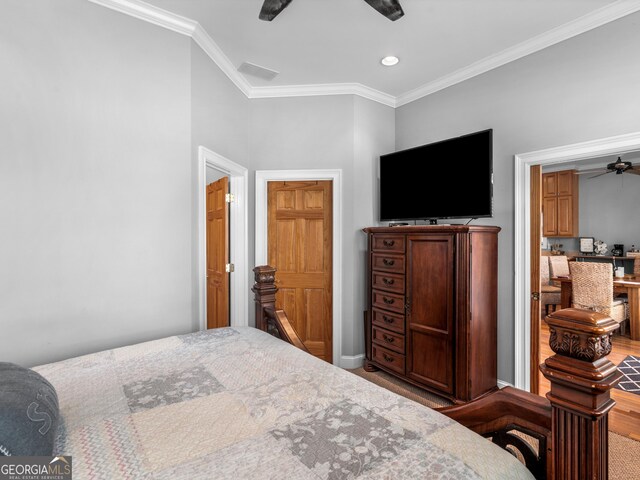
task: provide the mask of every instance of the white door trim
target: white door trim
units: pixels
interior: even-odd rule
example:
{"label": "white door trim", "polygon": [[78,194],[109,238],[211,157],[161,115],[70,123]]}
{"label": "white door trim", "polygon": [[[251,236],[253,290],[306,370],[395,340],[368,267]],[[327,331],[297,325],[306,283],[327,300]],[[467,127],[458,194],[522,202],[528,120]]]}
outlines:
{"label": "white door trim", "polygon": [[202,331],[206,329],[206,196],[206,167],[212,167],[229,175],[229,187],[235,198],[230,205],[230,262],[234,264],[236,270],[231,274],[230,283],[230,326],[248,326],[248,305],[249,299],[248,268],[248,169],[202,146],[198,147],[198,204],[197,208],[198,228],[198,305],[199,326]]}
{"label": "white door trim", "polygon": [[609,155],[618,155],[628,152],[640,150],[640,132],[627,134],[515,155],[515,216],[514,223],[515,243],[514,247],[515,285],[515,319],[514,323],[515,387],[528,391],[530,387],[530,329],[531,325],[529,296],[530,288],[530,190],[530,167],[534,165],[549,165]]}
{"label": "white door trim", "polygon": [[333,336],[332,340],[333,348],[333,365],[340,365],[342,346],[342,288],[341,284],[342,274],[342,170],[338,169],[333,170],[325,169],[312,169],[308,170],[256,170],[255,250],[255,259],[256,265],[267,265],[267,240],[268,236],[267,229],[267,181],[276,181],[333,180],[333,247],[332,251],[333,259],[332,269],[333,273],[332,283],[333,325]]}

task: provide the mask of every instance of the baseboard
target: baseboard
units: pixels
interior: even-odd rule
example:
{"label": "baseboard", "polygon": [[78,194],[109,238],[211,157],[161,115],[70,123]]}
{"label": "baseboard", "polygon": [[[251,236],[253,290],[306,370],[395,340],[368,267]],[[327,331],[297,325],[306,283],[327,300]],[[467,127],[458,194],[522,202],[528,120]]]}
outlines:
{"label": "baseboard", "polygon": [[[340,367],[344,369],[353,369],[362,367],[365,358],[364,354],[361,354],[353,356],[341,356]],[[511,383],[498,379],[497,382],[497,386],[501,389],[508,386],[514,387]]]}
{"label": "baseboard", "polygon": [[340,367],[346,369],[353,369],[357,368],[362,367],[365,358],[364,354],[360,354],[353,356],[344,356],[346,355],[341,356]]}
{"label": "baseboard", "polygon": [[514,387],[513,386],[511,383],[498,379],[497,382],[498,387],[501,389],[508,386]]}

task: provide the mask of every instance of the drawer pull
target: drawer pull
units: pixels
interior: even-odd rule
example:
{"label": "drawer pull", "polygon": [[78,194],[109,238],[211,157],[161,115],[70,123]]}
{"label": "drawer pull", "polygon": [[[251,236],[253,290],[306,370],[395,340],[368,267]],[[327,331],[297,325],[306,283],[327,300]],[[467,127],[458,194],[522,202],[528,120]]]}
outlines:
{"label": "drawer pull", "polygon": [[394,342],[394,338],[385,334],[383,334],[383,338],[385,342],[389,343],[393,343]]}
{"label": "drawer pull", "polygon": [[383,264],[387,266],[393,266],[395,264],[395,260],[391,259],[384,258],[383,260]]}
{"label": "drawer pull", "polygon": [[390,363],[394,361],[394,357],[388,355],[384,353],[383,352],[383,357],[385,361]]}
{"label": "drawer pull", "polygon": [[394,279],[392,279],[384,277],[383,279],[383,283],[386,285],[393,285],[395,283]]}
{"label": "drawer pull", "polygon": [[384,246],[391,247],[395,244],[395,241],[393,240],[388,240],[384,239],[383,242]]}
{"label": "drawer pull", "polygon": [[386,304],[390,305],[394,303],[395,301],[395,299],[391,298],[383,297],[383,302]]}
{"label": "drawer pull", "polygon": [[393,324],[395,319],[392,317],[388,317],[384,315],[382,317],[384,322],[388,324]]}

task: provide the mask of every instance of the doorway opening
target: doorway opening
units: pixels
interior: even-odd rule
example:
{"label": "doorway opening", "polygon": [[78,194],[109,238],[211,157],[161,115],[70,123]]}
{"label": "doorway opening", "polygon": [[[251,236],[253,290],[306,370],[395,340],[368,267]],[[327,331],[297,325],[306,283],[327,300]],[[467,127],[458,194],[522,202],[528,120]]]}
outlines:
{"label": "doorway opening", "polygon": [[[532,232],[531,175],[533,166],[548,166],[591,159],[611,155],[617,155],[640,150],[640,132],[628,134],[515,155],[515,246],[515,286],[514,339],[515,387],[529,391],[532,383],[532,363],[537,362],[537,358],[532,358],[532,340],[537,342],[539,338],[532,338],[531,296],[532,292],[532,250],[532,239],[534,232]],[[538,270],[540,262],[536,262]]]}
{"label": "doorway opening", "polygon": [[197,272],[198,276],[198,308],[199,328],[204,331],[207,327],[207,224],[206,220],[207,202],[207,173],[211,179],[214,170],[223,176],[228,178],[228,190],[233,196],[233,200],[229,205],[229,243],[231,247],[229,254],[229,263],[233,265],[229,281],[229,326],[248,326],[249,288],[248,239],[248,169],[204,147],[200,146],[198,150],[197,190],[198,194],[197,216],[198,236]]}

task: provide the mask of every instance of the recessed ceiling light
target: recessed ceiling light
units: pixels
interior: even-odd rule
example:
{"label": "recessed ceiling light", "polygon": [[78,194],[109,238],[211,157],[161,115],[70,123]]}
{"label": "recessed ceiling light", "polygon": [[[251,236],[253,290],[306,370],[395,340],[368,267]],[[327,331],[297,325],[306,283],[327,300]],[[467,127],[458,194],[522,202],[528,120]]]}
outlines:
{"label": "recessed ceiling light", "polygon": [[398,57],[392,56],[386,56],[381,60],[381,64],[385,66],[392,66],[396,65],[399,61]]}

